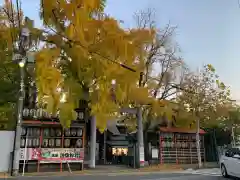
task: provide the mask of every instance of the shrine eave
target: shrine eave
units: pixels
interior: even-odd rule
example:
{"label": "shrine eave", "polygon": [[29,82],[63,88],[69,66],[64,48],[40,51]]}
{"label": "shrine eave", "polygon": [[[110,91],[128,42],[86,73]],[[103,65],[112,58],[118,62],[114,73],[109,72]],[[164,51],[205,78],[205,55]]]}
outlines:
{"label": "shrine eave", "polygon": [[[196,130],[194,129],[180,128],[173,127],[171,128],[164,127],[160,127],[160,132],[173,133],[182,133],[191,134],[195,134],[196,132]],[[200,129],[199,133],[202,134],[206,134],[206,132],[204,130]]]}

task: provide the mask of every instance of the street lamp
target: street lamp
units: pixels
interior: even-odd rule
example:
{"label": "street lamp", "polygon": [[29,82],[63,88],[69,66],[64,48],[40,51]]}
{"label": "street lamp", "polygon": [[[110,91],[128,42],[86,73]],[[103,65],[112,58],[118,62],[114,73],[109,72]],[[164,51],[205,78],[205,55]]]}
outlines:
{"label": "street lamp", "polygon": [[21,33],[19,39],[20,39],[18,52],[14,54],[12,60],[13,62],[18,63],[20,70],[20,88],[18,100],[18,107],[17,122],[16,126],[13,153],[12,175],[14,176],[18,176],[19,172],[20,151],[20,147],[22,126],[22,122],[23,110],[25,94],[24,82],[25,70],[25,65],[27,61],[27,55],[26,51],[30,48],[29,37],[30,33],[28,29],[29,28],[23,28],[21,31]]}
{"label": "street lamp", "polygon": [[24,68],[25,64],[25,62],[21,61],[20,63],[19,61],[19,66],[20,68]]}

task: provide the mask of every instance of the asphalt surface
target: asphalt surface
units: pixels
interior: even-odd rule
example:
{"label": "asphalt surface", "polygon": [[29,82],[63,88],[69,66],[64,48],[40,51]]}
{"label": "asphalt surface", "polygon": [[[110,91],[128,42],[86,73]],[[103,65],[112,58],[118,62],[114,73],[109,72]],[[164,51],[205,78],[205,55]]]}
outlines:
{"label": "asphalt surface", "polygon": [[78,179],[85,180],[97,180],[101,179],[114,180],[123,180],[121,179],[128,180],[221,180],[225,179],[223,178],[219,175],[220,176],[214,175],[204,175],[194,174],[174,173],[161,174],[157,173],[150,173],[152,174],[136,175],[138,174],[130,175],[83,175],[79,175],[63,176],[45,177],[47,176],[41,177],[19,177],[15,179],[24,180],[30,180],[28,179],[38,180],[80,180]]}

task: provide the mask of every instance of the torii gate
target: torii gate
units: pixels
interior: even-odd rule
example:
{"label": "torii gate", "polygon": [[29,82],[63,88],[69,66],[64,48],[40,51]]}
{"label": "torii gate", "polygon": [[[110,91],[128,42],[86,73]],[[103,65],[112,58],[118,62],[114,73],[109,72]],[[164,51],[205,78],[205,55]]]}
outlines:
{"label": "torii gate", "polygon": [[[137,118],[138,132],[137,130],[138,144],[138,148],[139,166],[144,166],[145,161],[144,156],[144,144],[140,142],[143,142],[143,126],[141,122],[142,122],[142,109],[140,108],[123,108],[119,111],[123,113],[136,114]],[[95,161],[96,153],[96,118],[93,116],[91,119],[91,126],[90,145],[90,154],[89,167],[91,168],[95,168],[95,164],[96,160]]]}
{"label": "torii gate", "polygon": [[[120,112],[125,113],[135,114],[137,117],[137,128],[138,128],[137,132],[138,150],[138,154],[139,160],[137,164],[138,165],[142,167],[145,163],[144,153],[143,132],[142,115],[142,111],[141,107],[137,107],[139,108],[122,108],[120,111]],[[90,146],[91,147],[90,154],[90,158],[89,167],[91,168],[95,168],[95,163],[96,145],[96,118],[94,117],[92,117],[91,122],[91,127]],[[112,80],[112,88],[109,90],[111,91],[110,93],[112,97],[113,101],[115,101],[115,95],[114,90],[116,82],[115,80]],[[140,73],[139,83],[139,87],[141,86],[143,77],[143,72]],[[136,72],[136,71],[130,68],[130,69],[126,66],[121,64],[123,67],[134,72]]]}

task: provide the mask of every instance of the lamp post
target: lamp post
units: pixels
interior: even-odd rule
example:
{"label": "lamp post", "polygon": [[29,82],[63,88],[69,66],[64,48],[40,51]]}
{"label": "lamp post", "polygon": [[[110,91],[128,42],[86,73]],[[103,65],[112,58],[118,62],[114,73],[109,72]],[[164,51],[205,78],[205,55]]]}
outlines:
{"label": "lamp post", "polygon": [[18,100],[18,104],[17,121],[15,132],[14,144],[13,153],[13,158],[12,175],[14,176],[18,176],[19,172],[20,149],[21,135],[21,131],[23,111],[24,102],[25,94],[25,87],[24,83],[25,71],[25,66],[27,62],[26,52],[30,45],[29,42],[29,37],[30,33],[28,28],[24,28],[21,30],[18,53],[13,55],[13,57],[12,61],[17,63],[19,65],[20,73],[20,88]]}
{"label": "lamp post", "polygon": [[19,62],[20,74],[20,89],[18,101],[18,105],[17,120],[16,128],[15,133],[13,158],[13,167],[12,174],[13,176],[17,176],[19,172],[19,168],[20,152],[20,141],[21,135],[22,117],[23,107],[25,94],[24,83],[24,74],[25,68],[24,70],[25,64],[25,59],[23,59]]}

